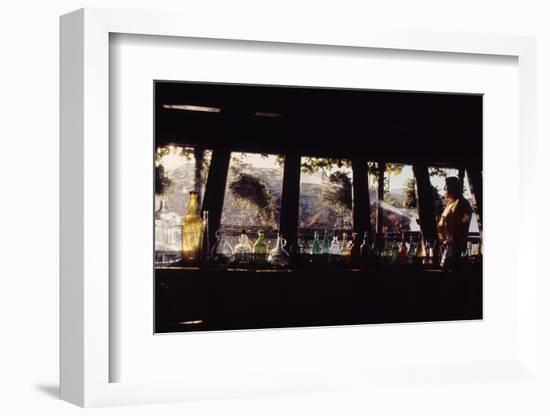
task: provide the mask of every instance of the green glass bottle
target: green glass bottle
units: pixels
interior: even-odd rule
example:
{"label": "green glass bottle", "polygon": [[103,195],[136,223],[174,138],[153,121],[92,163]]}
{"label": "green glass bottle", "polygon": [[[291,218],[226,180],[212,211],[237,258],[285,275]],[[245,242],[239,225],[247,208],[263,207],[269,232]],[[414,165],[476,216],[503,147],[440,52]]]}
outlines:
{"label": "green glass bottle", "polygon": [[265,239],[264,231],[259,229],[258,234],[258,239],[254,242],[252,251],[253,253],[253,259],[254,263],[259,264],[265,264],[267,257],[267,245]]}
{"label": "green glass bottle", "polygon": [[311,253],[313,255],[318,255],[322,254],[322,249],[321,244],[319,238],[318,232],[316,230],[314,233],[314,239],[312,244]]}
{"label": "green glass bottle", "polygon": [[360,246],[360,256],[363,257],[367,257],[367,258],[371,256],[371,252],[372,250],[369,237],[369,234],[366,230],[363,235],[363,240],[361,245]]}
{"label": "green glass bottle", "polygon": [[323,241],[321,246],[322,254],[329,254],[330,244],[330,242],[327,234],[327,230],[325,228],[324,232],[324,236]]}

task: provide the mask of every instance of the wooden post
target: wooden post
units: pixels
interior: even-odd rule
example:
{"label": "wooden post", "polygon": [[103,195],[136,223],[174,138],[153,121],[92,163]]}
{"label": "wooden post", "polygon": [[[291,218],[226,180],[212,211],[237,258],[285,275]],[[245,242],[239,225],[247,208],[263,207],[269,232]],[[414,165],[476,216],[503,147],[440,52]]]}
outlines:
{"label": "wooden post", "polygon": [[204,198],[202,206],[202,210],[208,210],[209,222],[209,240],[213,245],[215,241],[215,233],[220,227],[225,190],[231,151],[227,148],[213,149],[211,161],[206,184]]}
{"label": "wooden post", "polygon": [[478,216],[478,224],[481,231],[482,228],[482,175],[481,171],[477,169],[473,168],[466,168],[471,189],[471,190],[477,210]]}
{"label": "wooden post", "polygon": [[370,199],[368,185],[368,168],[367,161],[363,156],[352,158],[353,182],[353,229],[361,236],[366,231],[370,233]]}
{"label": "wooden post", "polygon": [[285,154],[284,167],[284,173],[282,187],[281,207],[280,216],[280,232],[287,241],[287,250],[296,248],[298,233],[299,200],[300,182],[300,171],[301,159],[298,153],[293,152]]}
{"label": "wooden post", "polygon": [[385,166],[385,162],[378,162],[378,200],[379,202],[377,212],[377,225],[376,229],[377,233],[382,233],[382,222],[383,216],[382,205],[379,203],[384,201],[384,180]]}
{"label": "wooden post", "polygon": [[436,226],[435,209],[432,189],[429,177],[428,167],[425,165],[413,165],[413,171],[416,179],[418,194],[418,206],[421,230],[425,239],[429,241],[434,241],[436,237]]}
{"label": "wooden post", "polygon": [[463,193],[464,187],[465,170],[464,168],[460,168],[458,178],[459,176],[459,188],[461,193]]}

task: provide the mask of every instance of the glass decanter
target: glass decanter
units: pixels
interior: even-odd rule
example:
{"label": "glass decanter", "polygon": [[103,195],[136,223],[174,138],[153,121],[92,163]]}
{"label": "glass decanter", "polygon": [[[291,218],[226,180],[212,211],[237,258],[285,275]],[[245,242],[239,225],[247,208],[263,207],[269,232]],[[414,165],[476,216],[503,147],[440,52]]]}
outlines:
{"label": "glass decanter", "polygon": [[275,246],[268,256],[268,261],[272,266],[279,267],[283,267],[288,266],[290,257],[288,252],[283,248],[286,246],[287,242],[278,232],[276,241]]}
{"label": "glass decanter", "polygon": [[228,265],[234,262],[234,249],[220,229],[215,233],[216,239],[214,245],[211,250],[209,260],[219,265]]}

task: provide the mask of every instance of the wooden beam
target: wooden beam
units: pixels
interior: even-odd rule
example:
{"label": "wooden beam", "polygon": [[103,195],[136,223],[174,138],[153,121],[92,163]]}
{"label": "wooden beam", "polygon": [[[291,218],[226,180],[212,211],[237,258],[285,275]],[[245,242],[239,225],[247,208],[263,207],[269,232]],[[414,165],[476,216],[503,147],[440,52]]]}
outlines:
{"label": "wooden beam", "polygon": [[280,232],[287,241],[287,250],[295,250],[297,242],[298,232],[299,199],[300,185],[300,169],[301,159],[299,154],[295,152],[290,152],[285,154],[284,167],[284,173],[282,187],[280,219]]}
{"label": "wooden beam", "polygon": [[220,227],[225,190],[231,152],[229,148],[213,149],[211,161],[206,184],[204,198],[202,206],[202,211],[207,210],[209,218],[209,240],[212,245],[215,241],[215,233]]}

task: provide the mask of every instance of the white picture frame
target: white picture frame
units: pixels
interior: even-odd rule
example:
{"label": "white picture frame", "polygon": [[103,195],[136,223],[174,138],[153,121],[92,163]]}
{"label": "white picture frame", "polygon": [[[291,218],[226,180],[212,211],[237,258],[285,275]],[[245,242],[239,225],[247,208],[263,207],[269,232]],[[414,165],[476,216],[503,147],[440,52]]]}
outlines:
{"label": "white picture frame", "polygon": [[[109,35],[115,33],[314,45],[330,45],[338,47],[375,48],[445,53],[517,56],[519,64],[519,152],[520,175],[517,197],[525,214],[535,192],[526,168],[535,166],[535,38],[503,35],[415,32],[381,32],[369,29],[335,33],[313,25],[306,34],[298,27],[281,27],[257,21],[236,28],[229,22],[221,20],[205,27],[203,22],[184,15],[99,9],[83,9],[61,17],[61,285],[60,394],[62,399],[84,407],[181,401],[199,398],[237,397],[267,394],[334,391],[352,384],[357,388],[378,383],[392,383],[410,372],[385,367],[365,374],[347,369],[335,370],[330,378],[320,380],[317,373],[300,376],[282,373],[275,379],[251,380],[236,379],[234,374],[221,374],[215,380],[202,378],[176,382],[110,383],[109,366],[117,358],[110,349],[110,295],[109,228],[110,224],[109,207],[110,160],[109,155]],[[474,363],[457,367],[451,363],[418,368],[415,378],[433,380],[436,373],[446,380],[476,383],[481,380],[471,375],[481,371],[505,374],[504,379],[537,382],[536,273],[532,252],[528,252],[528,242],[536,240],[535,229],[524,224],[528,216],[522,215],[520,221],[521,239],[518,243],[518,264],[522,277],[517,297],[519,355],[507,361]]]}

